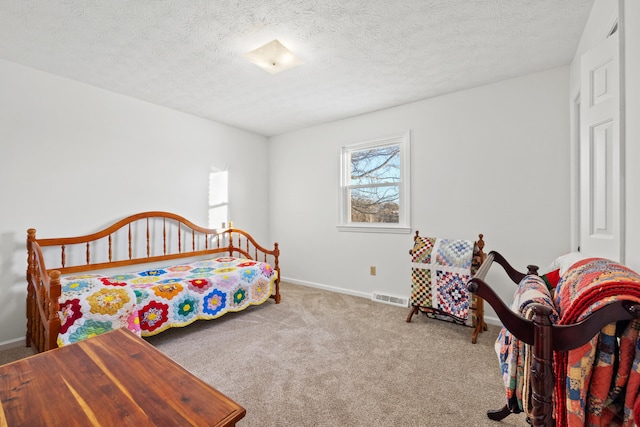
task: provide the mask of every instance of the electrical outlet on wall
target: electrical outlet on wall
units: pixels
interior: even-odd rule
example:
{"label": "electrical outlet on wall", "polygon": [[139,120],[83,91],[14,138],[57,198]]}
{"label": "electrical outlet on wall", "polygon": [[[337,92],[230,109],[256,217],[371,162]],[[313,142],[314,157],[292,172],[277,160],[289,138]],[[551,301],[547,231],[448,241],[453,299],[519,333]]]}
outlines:
{"label": "electrical outlet on wall", "polygon": [[370,275],[375,276],[376,274],[376,266],[371,266],[370,269]]}

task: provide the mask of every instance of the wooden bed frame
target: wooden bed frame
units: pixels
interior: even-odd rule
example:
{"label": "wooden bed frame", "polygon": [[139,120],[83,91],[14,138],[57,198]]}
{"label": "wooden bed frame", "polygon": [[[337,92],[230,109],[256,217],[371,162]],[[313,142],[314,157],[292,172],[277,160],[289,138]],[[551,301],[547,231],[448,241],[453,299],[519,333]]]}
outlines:
{"label": "wooden bed frame", "polygon": [[[129,216],[95,233],[74,237],[37,239],[34,227],[27,230],[27,241],[28,265],[26,275],[28,287],[26,305],[27,324],[26,345],[41,352],[57,348],[57,338],[61,325],[59,299],[61,292],[60,278],[62,274],[76,273],[186,258],[204,257],[215,254],[226,254],[269,263],[277,273],[274,292],[270,297],[280,303],[280,275],[278,242],[271,251],[259,245],[249,233],[232,227],[220,230],[201,227],[176,214],[158,211],[150,211]],[[72,259],[72,250],[74,255],[82,252],[79,262]],[[52,263],[53,267],[45,265],[45,258]]]}
{"label": "wooden bed frame", "polygon": [[[534,315],[530,321],[511,310],[483,279],[494,261],[500,264],[513,283],[518,284],[528,274],[538,274],[538,266],[529,265],[527,274],[517,271],[498,252],[492,251],[474,277],[468,283],[468,289],[487,301],[493,308],[505,327],[518,339],[532,346],[531,379],[532,416],[530,421],[533,426],[554,426],[553,412],[554,376],[554,352],[563,352],[578,348],[592,339],[605,325],[620,321],[640,318],[640,304],[635,304],[629,301],[617,301],[598,310],[581,322],[570,325],[553,325],[551,319],[551,309],[541,304],[533,304]],[[502,409],[488,411],[487,415],[490,419],[498,421],[512,413],[506,404]]]}
{"label": "wooden bed frame", "polygon": [[[484,319],[484,304],[482,298],[476,296],[474,303],[471,308],[475,316],[475,324],[474,322],[471,342],[475,344],[477,341],[478,334],[488,330],[487,325]],[[474,249],[472,259],[471,274],[475,275],[487,257],[483,250],[485,245],[483,238],[484,234],[478,234],[478,240],[474,242]],[[409,323],[414,315],[422,312],[428,315],[432,313],[445,316],[449,315],[433,307],[427,307],[411,306],[405,322]],[[419,237],[419,232],[417,229],[414,236],[414,243]],[[459,323],[457,319],[451,318],[455,323]],[[408,254],[413,255],[413,248]]]}

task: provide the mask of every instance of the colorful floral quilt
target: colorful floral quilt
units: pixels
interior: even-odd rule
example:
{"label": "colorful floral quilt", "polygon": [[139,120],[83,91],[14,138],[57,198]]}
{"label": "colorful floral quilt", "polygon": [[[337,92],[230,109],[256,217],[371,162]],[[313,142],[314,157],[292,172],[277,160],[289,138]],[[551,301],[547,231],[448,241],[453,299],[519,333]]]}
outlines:
{"label": "colorful floral quilt", "polygon": [[471,277],[471,266],[475,243],[471,241],[423,237],[418,237],[414,243],[412,254],[412,280],[411,305],[425,309],[431,316],[441,320],[452,320],[472,326],[474,317],[471,315],[472,297],[466,286]]}
{"label": "colorful floral quilt", "polygon": [[278,273],[267,263],[232,257],[225,257],[112,276],[89,274],[67,276],[61,279],[62,293],[60,300],[61,327],[57,343],[61,346],[112,330],[125,327],[141,336],[152,336],[172,327],[185,326],[199,319],[213,319],[230,312],[241,311],[249,306],[264,303],[271,294]]}

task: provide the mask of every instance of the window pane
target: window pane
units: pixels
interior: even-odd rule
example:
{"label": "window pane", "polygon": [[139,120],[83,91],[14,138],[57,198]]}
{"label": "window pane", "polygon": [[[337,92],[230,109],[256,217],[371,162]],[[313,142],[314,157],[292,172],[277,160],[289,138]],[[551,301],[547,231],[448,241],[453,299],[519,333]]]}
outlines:
{"label": "window pane", "polygon": [[212,206],[226,204],[228,203],[228,171],[221,171],[217,172],[211,172],[209,176],[209,206]]}
{"label": "window pane", "polygon": [[227,204],[209,208],[209,219],[208,217],[209,228],[213,228],[215,229],[220,228],[224,228],[227,226],[228,218],[228,207]]}
{"label": "window pane", "polygon": [[228,171],[212,171],[209,176],[209,228],[225,228],[228,221]]}
{"label": "window pane", "polygon": [[399,186],[383,186],[381,187],[367,187],[351,189],[351,222],[380,223],[399,223]]}
{"label": "window pane", "polygon": [[363,185],[385,183],[395,183],[400,181],[400,145],[391,145],[384,147],[354,151],[351,155],[351,185]]}

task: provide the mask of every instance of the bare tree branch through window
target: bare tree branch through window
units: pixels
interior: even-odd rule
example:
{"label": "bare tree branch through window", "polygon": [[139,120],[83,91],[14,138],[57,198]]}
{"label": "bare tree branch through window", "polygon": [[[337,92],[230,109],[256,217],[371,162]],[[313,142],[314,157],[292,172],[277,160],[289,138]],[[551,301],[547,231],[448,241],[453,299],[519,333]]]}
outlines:
{"label": "bare tree branch through window", "polygon": [[411,232],[410,219],[410,167],[410,132],[408,131],[378,139],[342,147],[341,162],[341,180],[340,215],[338,227],[340,231],[407,233]]}
{"label": "bare tree branch through window", "polygon": [[352,188],[350,193],[351,207],[351,222],[370,222],[397,223],[399,219],[399,188],[397,184],[400,180],[400,147],[396,145],[356,151],[351,154],[351,182]]}

